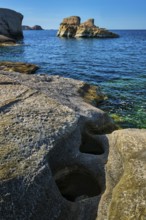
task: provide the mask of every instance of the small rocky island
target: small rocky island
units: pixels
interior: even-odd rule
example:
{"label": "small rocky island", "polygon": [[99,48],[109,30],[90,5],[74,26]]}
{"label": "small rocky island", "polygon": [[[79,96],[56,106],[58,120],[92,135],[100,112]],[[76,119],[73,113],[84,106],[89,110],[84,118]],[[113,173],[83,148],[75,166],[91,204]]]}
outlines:
{"label": "small rocky island", "polygon": [[72,37],[79,38],[115,38],[119,37],[119,35],[109,31],[104,28],[100,28],[94,25],[94,19],[88,19],[86,22],[82,23],[81,22],[81,18],[77,16],[70,16],[72,17],[64,18],[57,33],[58,38],[59,37],[63,37],[74,38]]}
{"label": "small rocky island", "polygon": [[32,27],[26,25],[22,25],[22,30],[43,30],[43,29],[40,25],[36,25]]}

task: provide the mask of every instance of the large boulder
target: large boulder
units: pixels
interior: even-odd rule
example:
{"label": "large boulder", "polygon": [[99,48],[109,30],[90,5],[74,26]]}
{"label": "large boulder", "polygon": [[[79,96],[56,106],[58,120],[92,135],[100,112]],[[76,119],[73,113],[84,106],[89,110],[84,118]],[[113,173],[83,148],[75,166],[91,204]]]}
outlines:
{"label": "large boulder", "polygon": [[[0,156],[1,160],[0,175],[0,213],[1,219],[17,219],[30,220],[28,219],[43,220],[65,220],[95,220],[100,196],[104,189],[104,166],[108,149],[108,144],[104,136],[94,137],[94,135],[88,135],[88,129],[87,122],[93,122],[98,128],[111,122],[104,113],[84,101],[84,97],[80,97],[78,90],[84,86],[84,83],[76,80],[62,78],[57,76],[52,77],[43,75],[39,76],[4,72],[0,71]],[[84,153],[84,147],[85,143],[89,144],[94,148],[97,143],[103,143],[104,152],[100,147],[94,152],[99,156]],[[84,129],[81,129],[80,118],[84,125]]]}
{"label": "large boulder", "polygon": [[105,192],[101,198],[98,211],[98,215],[97,220],[115,220],[119,219],[124,220],[139,220],[146,219],[146,129],[126,129],[113,132],[112,134],[108,136],[109,144],[110,147],[109,150],[108,162],[106,166],[106,188]]}
{"label": "large boulder", "polygon": [[74,37],[79,38],[77,37],[88,38],[113,38],[118,37],[120,36],[103,28],[100,28],[94,25],[94,19],[89,19],[85,22],[80,24],[80,17],[76,16],[73,16],[63,19],[63,21],[60,25],[60,27],[58,31],[57,36],[62,37]]}
{"label": "large boulder", "polygon": [[21,27],[22,23],[23,15],[15,11],[8,9],[0,8],[0,34],[11,38],[18,39],[22,38],[23,36],[22,29],[22,25]]}

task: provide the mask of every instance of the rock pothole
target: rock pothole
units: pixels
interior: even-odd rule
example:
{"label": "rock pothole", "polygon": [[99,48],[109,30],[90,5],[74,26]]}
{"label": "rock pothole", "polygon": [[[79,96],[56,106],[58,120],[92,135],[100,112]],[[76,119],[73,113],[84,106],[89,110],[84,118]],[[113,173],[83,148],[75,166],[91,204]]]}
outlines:
{"label": "rock pothole", "polygon": [[80,201],[81,200],[88,199],[88,198],[100,195],[101,191],[101,187],[97,179],[88,171],[84,168],[83,168],[77,167],[79,168],[65,168],[57,172],[54,176],[55,181],[63,197],[72,202]]}
{"label": "rock pothole", "polygon": [[80,147],[80,152],[82,153],[86,153],[90,154],[99,155],[104,154],[105,151],[103,142],[102,137],[102,135],[93,135],[89,133],[84,133],[82,136],[82,141]]}

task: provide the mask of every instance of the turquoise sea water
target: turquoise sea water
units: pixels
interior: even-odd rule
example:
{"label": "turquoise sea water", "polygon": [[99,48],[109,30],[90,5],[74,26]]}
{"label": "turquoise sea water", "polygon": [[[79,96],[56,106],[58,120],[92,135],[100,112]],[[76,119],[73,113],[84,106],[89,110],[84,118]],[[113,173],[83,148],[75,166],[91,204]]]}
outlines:
{"label": "turquoise sea water", "polygon": [[129,127],[146,128],[146,30],[115,30],[114,32],[120,34],[120,38],[112,39],[64,39],[56,37],[56,30],[47,30],[45,31],[24,31],[24,46],[0,48],[0,60],[21,61],[34,63],[40,66],[39,72],[51,75],[58,75],[83,80],[96,85],[100,85],[102,89],[109,98],[103,103],[101,103],[100,108],[110,113],[118,122],[123,127]]}

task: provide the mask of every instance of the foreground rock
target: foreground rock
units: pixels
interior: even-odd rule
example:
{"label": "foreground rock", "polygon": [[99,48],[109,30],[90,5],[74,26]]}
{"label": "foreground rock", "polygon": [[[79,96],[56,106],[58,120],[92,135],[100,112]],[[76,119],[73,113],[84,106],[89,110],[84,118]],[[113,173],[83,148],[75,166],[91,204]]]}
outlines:
{"label": "foreground rock", "polygon": [[[84,142],[82,134],[87,130],[91,130],[103,132],[106,130],[114,130],[114,125],[111,119],[102,111],[93,107],[84,101],[85,92],[83,92],[85,83],[71,79],[67,79],[56,76],[52,77],[44,75],[40,76],[28,75],[17,73],[0,72],[0,148],[1,166],[0,170],[1,198],[0,202],[1,210],[0,215],[2,219],[51,219],[64,219],[68,220],[72,219],[77,220],[85,219],[90,220],[95,219],[100,195],[104,190],[104,177],[103,170],[106,159],[107,152],[101,157],[87,155],[79,151],[81,145],[84,151]],[[107,148],[106,138],[104,140],[104,148]],[[95,142],[93,137],[93,148]],[[87,140],[92,138],[87,136]],[[79,95],[82,91],[82,97]]]}
{"label": "foreground rock", "polygon": [[74,37],[95,38],[112,38],[119,37],[118,35],[107,30],[103,28],[100,28],[94,25],[94,19],[90,19],[85,22],[80,24],[80,17],[74,16],[70,16],[72,17],[65,18],[61,24],[60,23],[60,27],[58,31],[57,36],[62,37]]}
{"label": "foreground rock", "polygon": [[98,216],[97,220],[113,220],[122,219],[120,220],[131,219],[135,220],[142,219],[146,219],[146,130],[130,129],[124,129],[126,130],[117,131],[113,132],[108,138],[110,147],[109,152],[108,162],[106,166],[106,190],[101,199],[98,212]]}
{"label": "foreground rock", "polygon": [[0,70],[2,70],[10,72],[15,72],[13,71],[27,74],[31,74],[36,72],[36,69],[37,71],[39,67],[37,65],[31,64],[20,62],[12,62],[4,61],[0,61]]}
{"label": "foreground rock", "polygon": [[21,219],[26,220],[30,219],[41,220],[95,220],[97,216],[97,220],[138,219],[145,219],[146,185],[145,174],[146,130],[130,129],[126,130],[116,131],[111,134],[105,134],[113,131],[116,127],[107,114],[91,105],[105,98],[97,86],[95,94],[95,88],[83,82],[57,76],[37,75],[29,75],[11,72],[0,71],[0,155],[1,159],[0,176],[0,215],[2,219]]}
{"label": "foreground rock", "polygon": [[23,36],[21,24],[22,24],[23,15],[19,13],[9,9],[0,8],[0,35],[2,35],[12,38],[17,39],[21,39]]}

